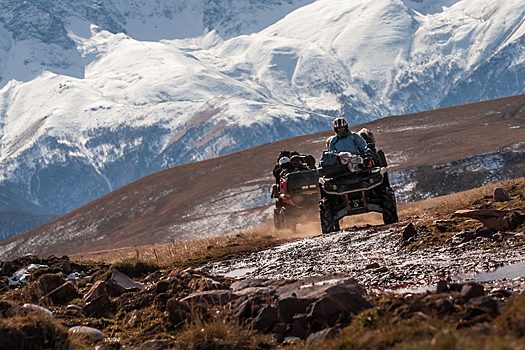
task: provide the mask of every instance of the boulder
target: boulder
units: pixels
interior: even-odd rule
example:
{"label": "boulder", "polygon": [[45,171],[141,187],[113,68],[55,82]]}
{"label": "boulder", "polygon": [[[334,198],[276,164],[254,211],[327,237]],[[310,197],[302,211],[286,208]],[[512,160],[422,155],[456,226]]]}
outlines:
{"label": "boulder", "polygon": [[413,237],[417,234],[417,232],[413,224],[411,223],[405,227],[403,232],[402,235],[402,240],[405,241]]}
{"label": "boulder", "polygon": [[309,335],[306,341],[311,345],[314,346],[318,346],[322,344],[326,339],[334,335],[335,333],[334,329],[332,328],[327,328],[320,331],[313,333]]}
{"label": "boulder", "polygon": [[243,320],[247,318],[254,318],[258,314],[261,307],[264,303],[264,300],[257,296],[248,298],[244,297],[239,298],[235,304],[233,310],[234,316],[240,320]]}
{"label": "boulder", "polygon": [[143,289],[142,284],[136,282],[124,274],[115,269],[114,269],[111,277],[106,283],[106,290],[110,297],[117,297],[125,293],[131,292],[135,292]]}
{"label": "boulder", "polygon": [[497,230],[502,231],[506,230],[510,228],[509,219],[506,215],[511,212],[507,210],[485,209],[479,209],[477,210],[459,210],[455,212],[455,215],[459,217],[466,217],[474,219],[482,222],[484,226]]}
{"label": "boulder", "polygon": [[44,316],[47,317],[53,317],[53,315],[51,311],[45,308],[34,304],[29,303],[25,303],[22,308],[31,313]]}
{"label": "boulder", "polygon": [[87,335],[91,337],[95,340],[98,341],[103,339],[103,334],[101,331],[91,327],[83,326],[77,326],[70,328],[68,332],[72,334],[78,334]]}
{"label": "boulder", "polygon": [[233,295],[237,297],[246,296],[261,296],[261,297],[274,295],[276,288],[277,288],[285,283],[285,280],[259,279],[250,279],[234,282],[230,287]]}
{"label": "boulder", "polygon": [[491,311],[495,315],[499,314],[498,305],[497,301],[490,297],[486,296],[478,296],[480,297],[475,297],[470,299],[468,302],[467,306],[474,306],[487,309]]}
{"label": "boulder", "polygon": [[331,323],[335,316],[342,314],[356,314],[368,308],[372,307],[371,303],[366,300],[359,294],[346,291],[334,292],[324,296],[312,303],[310,307],[307,310],[312,317],[324,324],[328,324],[330,326],[334,326]]}
{"label": "boulder", "polygon": [[454,307],[450,301],[446,299],[440,299],[436,301],[435,306],[437,312],[440,317],[454,313],[456,311]]}
{"label": "boulder", "polygon": [[440,280],[437,285],[436,288],[436,293],[438,294],[445,293],[450,291],[445,280]]}
{"label": "boulder", "polygon": [[473,298],[484,296],[484,287],[481,285],[473,282],[469,282],[471,283],[464,284],[461,289],[459,295],[464,301],[468,301]]}
{"label": "boulder", "polygon": [[501,202],[508,201],[511,199],[510,196],[506,190],[500,187],[498,187],[494,189],[493,194],[493,200],[496,202]]}
{"label": "boulder", "polygon": [[66,307],[66,313],[72,315],[77,315],[82,313],[83,308],[77,305],[71,304]]}
{"label": "boulder", "polygon": [[45,295],[51,292],[59,287],[65,283],[66,283],[66,280],[61,276],[57,274],[44,274],[38,278],[37,282],[40,289],[44,294]]}
{"label": "boulder", "polygon": [[308,318],[309,317],[305,314],[295,314],[294,319],[293,326],[290,333],[290,336],[295,337],[302,339],[306,338],[310,332],[310,326]]}
{"label": "boulder", "polygon": [[109,294],[105,293],[85,305],[83,309],[83,313],[88,317],[92,317],[99,318],[104,316],[107,312],[107,308],[110,302]]}
{"label": "boulder", "polygon": [[106,283],[103,281],[97,281],[92,287],[89,291],[84,297],[83,300],[86,302],[90,302],[95,299],[99,297],[106,292]]}
{"label": "boulder", "polygon": [[257,315],[253,321],[252,324],[253,329],[261,331],[266,331],[270,329],[279,321],[278,316],[278,312],[276,308],[270,305],[264,304],[260,309]]}
{"label": "boulder", "polygon": [[275,293],[278,298],[279,312],[279,319],[283,322],[289,324],[293,322],[295,314],[305,314],[308,308],[314,317],[323,320],[331,319],[331,317],[338,313],[357,313],[373,306],[372,303],[362,297],[364,290],[355,279],[345,275],[337,274],[323,276],[306,278],[297,282],[280,287]]}
{"label": "boulder", "polygon": [[45,298],[51,300],[54,305],[63,305],[80,296],[76,287],[70,282],[66,282],[46,295]]}
{"label": "boulder", "polygon": [[284,339],[286,335],[287,328],[287,324],[285,323],[279,322],[274,325],[272,329],[272,332],[275,336],[278,342],[282,342]]}

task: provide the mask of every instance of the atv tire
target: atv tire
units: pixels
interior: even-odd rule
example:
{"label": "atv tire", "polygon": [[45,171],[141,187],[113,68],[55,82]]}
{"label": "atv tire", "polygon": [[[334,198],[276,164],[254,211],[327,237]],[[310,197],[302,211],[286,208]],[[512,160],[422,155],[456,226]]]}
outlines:
{"label": "atv tire", "polygon": [[274,226],[276,230],[280,230],[281,228],[280,211],[279,209],[274,209]]}
{"label": "atv tire", "polygon": [[340,231],[339,221],[335,221],[331,211],[327,200],[323,199],[320,203],[319,207],[322,232],[323,234]]}
{"label": "atv tire", "polygon": [[394,191],[388,186],[383,194],[382,198],[383,204],[383,220],[385,225],[386,225],[398,222],[398,218],[396,201]]}
{"label": "atv tire", "polygon": [[279,212],[279,217],[280,229],[289,229],[293,232],[295,233],[296,231],[296,223],[294,219],[286,209],[285,207],[282,207]]}

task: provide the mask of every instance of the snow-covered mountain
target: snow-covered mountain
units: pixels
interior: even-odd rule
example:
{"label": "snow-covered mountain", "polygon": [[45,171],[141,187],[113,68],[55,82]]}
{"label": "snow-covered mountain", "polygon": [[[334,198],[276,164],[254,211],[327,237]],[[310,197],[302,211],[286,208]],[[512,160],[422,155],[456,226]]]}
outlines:
{"label": "snow-covered mountain", "polygon": [[103,0],[46,0],[0,1],[0,185],[53,213],[64,213],[143,176],[174,165],[214,157],[268,142],[328,129],[334,116],[345,116],[352,125],[387,116],[523,93],[525,89],[522,79],[525,67],[525,0],[258,0]]}

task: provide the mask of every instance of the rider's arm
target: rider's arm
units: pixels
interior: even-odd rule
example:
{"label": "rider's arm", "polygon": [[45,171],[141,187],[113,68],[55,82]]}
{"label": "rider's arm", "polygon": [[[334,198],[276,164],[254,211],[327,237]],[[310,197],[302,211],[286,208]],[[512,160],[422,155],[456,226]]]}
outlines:
{"label": "rider's arm", "polygon": [[353,136],[360,153],[362,153],[369,152],[370,150],[367,145],[363,138],[357,134],[353,135]]}
{"label": "rider's arm", "polygon": [[330,142],[328,150],[331,151],[337,151],[337,149],[335,147],[335,140],[337,140],[337,137],[334,137]]}

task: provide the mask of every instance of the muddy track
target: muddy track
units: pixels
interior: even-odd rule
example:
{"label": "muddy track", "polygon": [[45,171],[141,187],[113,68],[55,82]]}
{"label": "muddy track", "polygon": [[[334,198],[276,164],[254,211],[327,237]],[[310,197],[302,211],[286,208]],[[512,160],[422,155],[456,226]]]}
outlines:
{"label": "muddy track", "polygon": [[[343,273],[354,277],[367,288],[370,294],[382,293],[396,289],[424,291],[424,286],[434,286],[441,279],[456,279],[461,275],[492,271],[502,266],[521,263],[515,266],[525,272],[525,246],[516,244],[520,239],[511,238],[496,247],[490,246],[491,238],[479,237],[466,243],[452,242],[445,246],[428,248],[423,250],[410,248],[402,240],[403,228],[410,222],[404,222],[393,225],[344,230],[337,233],[302,239],[273,248],[253,253],[244,257],[205,265],[201,269],[213,275],[228,275],[243,279],[261,278],[278,279],[294,279],[336,273]],[[488,287],[506,288],[518,293],[525,290],[525,277],[483,281]],[[475,276],[462,277],[467,280]],[[517,233],[518,237],[524,233]]]}

